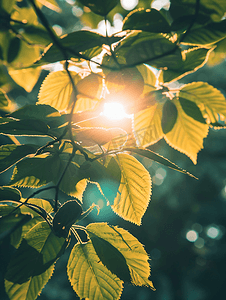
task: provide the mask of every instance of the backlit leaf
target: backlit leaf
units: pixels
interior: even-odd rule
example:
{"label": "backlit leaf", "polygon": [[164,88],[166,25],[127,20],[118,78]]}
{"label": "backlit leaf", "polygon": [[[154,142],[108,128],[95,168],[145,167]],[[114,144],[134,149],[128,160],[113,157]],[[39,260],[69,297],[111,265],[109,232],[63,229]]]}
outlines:
{"label": "backlit leaf", "polygon": [[169,24],[165,18],[161,13],[161,12],[155,9],[147,9],[147,10],[139,8],[139,9],[133,11],[128,14],[125,18],[123,24],[123,30],[140,30],[157,33],[169,33],[171,30]]}
{"label": "backlit leaf", "polygon": [[204,118],[206,118],[208,123],[213,123],[218,122],[219,119],[219,115],[224,117],[225,119],[226,117],[226,101],[224,96],[219,90],[204,82],[193,82],[182,87],[179,94],[179,98],[184,98],[188,100],[193,101],[198,106],[202,113]]}
{"label": "backlit leaf", "polygon": [[27,92],[31,92],[33,88],[37,82],[41,72],[41,69],[39,68],[29,68],[27,69],[23,69],[19,70],[9,69],[9,74],[14,81],[20,86],[24,88]]}
{"label": "backlit leaf", "polygon": [[[73,91],[73,87],[69,77],[66,71],[56,71],[58,72],[53,72],[48,75],[43,82],[39,93],[39,99],[38,103],[41,104],[45,104],[50,105],[56,109],[60,111],[64,111],[67,110],[70,103],[71,96]],[[81,79],[79,75],[75,72],[70,71],[70,72],[75,84]]]}
{"label": "backlit leaf", "polygon": [[155,103],[154,105],[150,107],[135,114],[134,115],[134,120],[133,124],[134,134],[136,139],[139,146],[143,146],[146,147],[156,142],[162,138],[163,137],[163,133],[161,125],[162,113],[162,108],[163,104],[159,103]]}
{"label": "backlit leaf", "polygon": [[74,290],[80,298],[87,298],[91,300],[117,300],[120,298],[122,290],[122,281],[113,274],[101,263],[99,258],[96,253],[91,241],[90,241],[85,244],[76,244],[72,250],[68,262],[67,269],[67,273],[72,286]]}
{"label": "backlit leaf", "polygon": [[125,151],[129,151],[133,153],[135,153],[139,155],[147,158],[152,160],[165,166],[173,169],[177,171],[181,172],[190,176],[197,179],[197,178],[185,170],[178,166],[177,165],[166,158],[165,158],[157,153],[154,152],[148,149],[138,148],[134,148],[130,147],[132,148],[124,148]]}
{"label": "backlit leaf", "polygon": [[[132,283],[139,286],[145,285],[150,287],[151,289],[155,290],[155,289],[151,281],[148,280],[150,273],[150,267],[148,261],[148,256],[144,248],[140,242],[132,235],[127,231],[123,229],[116,226],[110,226],[105,223],[95,223],[87,226],[87,231],[92,234],[91,236],[91,240],[93,239],[93,235],[102,239],[103,253],[102,258],[103,256],[106,261],[111,259],[107,251],[108,247],[107,243],[118,250],[124,258],[129,269]],[[126,271],[122,265],[122,271]],[[115,261],[115,263],[117,266],[119,262]],[[98,246],[94,247],[97,248]],[[120,266],[117,267],[120,268]]]}
{"label": "backlit leaf", "polygon": [[2,172],[6,170],[14,164],[20,160],[28,155],[36,152],[39,146],[27,144],[25,145],[20,145],[10,144],[8,145],[2,145],[0,148],[0,172]]}
{"label": "backlit leaf", "polygon": [[13,300],[19,299],[32,300],[36,299],[38,295],[51,276],[54,268],[53,265],[56,260],[63,252],[65,248],[65,239],[56,237],[51,230],[49,226],[46,222],[41,222],[32,228],[26,235],[22,241],[20,246],[16,251],[9,263],[5,277],[5,286],[8,296]]}
{"label": "backlit leaf", "polygon": [[146,210],[150,200],[151,192],[151,178],[148,172],[140,162],[132,156],[127,154],[116,154],[116,160],[118,164],[121,171],[121,180],[117,195],[112,206],[113,211],[123,218],[138,225],[141,225],[141,220]]}
{"label": "backlit leaf", "polygon": [[177,109],[178,113],[177,120],[172,130],[165,135],[164,137],[166,141],[170,146],[179,151],[187,155],[193,162],[195,165],[197,162],[197,154],[203,147],[203,139],[207,136],[208,132],[208,125],[199,122],[188,116],[183,110],[178,99],[173,101]]}

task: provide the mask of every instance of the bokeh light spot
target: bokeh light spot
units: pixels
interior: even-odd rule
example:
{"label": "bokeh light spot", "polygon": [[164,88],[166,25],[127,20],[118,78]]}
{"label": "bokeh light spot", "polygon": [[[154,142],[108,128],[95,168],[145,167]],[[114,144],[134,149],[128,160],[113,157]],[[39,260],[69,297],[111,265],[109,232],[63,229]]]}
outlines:
{"label": "bokeh light spot", "polygon": [[120,0],[121,4],[122,7],[126,10],[131,10],[135,8],[139,1],[137,0]]}
{"label": "bokeh light spot", "polygon": [[195,242],[198,238],[198,233],[196,232],[197,231],[192,230],[188,231],[186,235],[186,239],[191,242]]}
{"label": "bokeh light spot", "polygon": [[211,237],[209,238],[214,239],[218,237],[220,233],[220,230],[217,228],[212,226],[208,228],[206,234],[207,232],[208,237]]}

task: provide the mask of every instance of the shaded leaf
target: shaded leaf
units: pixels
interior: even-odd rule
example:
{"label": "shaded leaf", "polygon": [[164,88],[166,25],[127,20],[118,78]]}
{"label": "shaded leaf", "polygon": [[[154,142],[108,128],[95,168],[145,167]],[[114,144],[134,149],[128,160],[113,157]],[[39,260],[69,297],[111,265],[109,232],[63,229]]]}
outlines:
{"label": "shaded leaf", "polygon": [[187,155],[193,162],[195,165],[197,162],[197,154],[203,147],[203,139],[207,136],[208,132],[208,125],[199,122],[188,116],[183,110],[178,100],[173,100],[174,103],[177,109],[178,113],[177,120],[172,130],[165,135],[164,137],[166,141],[170,146],[179,151]]}
{"label": "shaded leaf", "polygon": [[177,108],[173,102],[169,100],[168,100],[164,103],[162,111],[162,118],[161,123],[162,129],[164,134],[166,134],[172,130],[177,120],[178,114]]}
{"label": "shaded leaf", "polygon": [[82,208],[80,204],[77,200],[72,200],[64,203],[58,210],[55,215],[53,219],[53,229],[56,236],[66,238],[72,225],[78,221],[79,217],[80,217],[82,212]]}
{"label": "shaded leaf", "polygon": [[5,277],[5,285],[6,291],[10,299],[17,299],[22,298],[26,300],[32,300],[36,299],[38,295],[53,273],[53,264],[63,252],[66,246],[65,239],[56,237],[52,232],[49,226],[46,222],[39,223],[30,230],[22,241],[20,246],[16,251],[9,263]]}
{"label": "shaded leaf", "polygon": [[147,10],[138,8],[140,9],[138,9],[134,10],[128,14],[125,18],[123,22],[123,29],[121,30],[140,30],[157,33],[167,33],[171,32],[171,29],[169,24],[165,18],[161,13],[161,12],[155,9],[147,9]]}
{"label": "shaded leaf", "polygon": [[65,118],[54,108],[49,105],[39,104],[37,105],[26,105],[10,114],[9,116],[18,119],[22,119],[22,120],[30,118],[39,120],[46,123],[50,128],[54,128],[58,127],[62,125],[66,122]]}
{"label": "shaded leaf", "polygon": [[144,157],[145,157],[163,165],[170,168],[188,175],[192,177],[197,179],[196,177],[180,167],[166,158],[165,158],[157,153],[154,152],[148,149],[138,148],[124,148],[123,150],[132,152]]}
{"label": "shaded leaf", "polygon": [[22,197],[21,193],[18,189],[8,186],[0,186],[0,201],[8,200],[19,201],[20,201],[21,197]]}
{"label": "shaded leaf", "polygon": [[[144,248],[140,242],[132,235],[127,231],[123,229],[116,226],[110,226],[105,223],[95,223],[87,226],[87,230],[89,234],[92,233],[91,238],[93,234],[98,237],[107,242],[113,247],[117,249],[123,256],[129,269],[132,283],[139,286],[146,285],[155,290],[155,289],[151,281],[148,280],[150,273],[150,267],[148,261],[148,256]],[[106,256],[105,260],[110,259],[110,258],[105,250]],[[102,244],[104,247],[104,241]],[[114,263],[117,264],[117,261]]]}
{"label": "shaded leaf", "polygon": [[200,68],[207,62],[209,55],[212,50],[213,49],[195,48],[194,48],[187,51],[183,51],[183,57],[185,54],[185,58],[186,57],[184,61],[179,61],[177,67],[175,68],[169,68],[166,70],[162,70],[163,76],[163,81],[165,82],[169,82],[173,81],[178,80],[183,77],[198,70]]}
{"label": "shaded leaf", "polygon": [[31,135],[33,136],[40,135],[42,136],[47,135],[48,131],[48,125],[43,122],[39,120],[31,119],[24,119],[18,121],[14,120],[7,123],[4,123],[0,124],[0,132],[3,134],[16,135],[21,136],[19,135],[27,136]]}
{"label": "shaded leaf", "polygon": [[200,122],[206,124],[205,119],[204,119],[202,114],[198,106],[192,101],[179,97],[180,104],[182,108],[187,115]]}
{"label": "shaded leaf", "polygon": [[[90,31],[83,30],[70,33],[65,37],[60,40],[61,45],[66,49],[67,59],[76,58],[80,58],[81,56],[80,52],[86,53],[87,49],[93,50],[93,47],[97,51],[98,48],[102,50],[102,45],[106,43],[105,37],[97,33],[92,32]],[[42,56],[36,63],[36,65],[42,65],[52,63],[59,61],[65,60],[66,58],[62,53],[59,48],[59,47],[51,43],[45,50],[44,54]],[[89,58],[93,58],[90,52],[87,54]]]}
{"label": "shaded leaf", "polygon": [[0,172],[2,172],[6,170],[20,160],[30,154],[32,154],[36,152],[38,148],[38,146],[36,145],[29,145],[31,144],[21,145],[10,144],[8,145],[2,145],[0,148]]}
{"label": "shaded leaf", "polygon": [[151,192],[151,178],[148,172],[140,162],[132,156],[127,154],[117,154],[115,158],[118,164],[121,171],[121,178],[120,185],[118,189],[117,195],[112,206],[113,211],[126,220],[141,226],[141,220],[146,210],[150,200]]}
{"label": "shaded leaf", "polygon": [[109,271],[100,261],[91,242],[90,241],[85,244],[76,244],[73,248],[70,255],[68,262],[67,269],[67,273],[72,286],[74,290],[80,298],[87,298],[91,300],[117,300],[120,298],[122,291],[122,281]]}
{"label": "shaded leaf", "polygon": [[102,16],[106,16],[119,2],[119,0],[105,0],[104,2],[101,0],[79,0],[82,4],[88,7],[95,13]]}

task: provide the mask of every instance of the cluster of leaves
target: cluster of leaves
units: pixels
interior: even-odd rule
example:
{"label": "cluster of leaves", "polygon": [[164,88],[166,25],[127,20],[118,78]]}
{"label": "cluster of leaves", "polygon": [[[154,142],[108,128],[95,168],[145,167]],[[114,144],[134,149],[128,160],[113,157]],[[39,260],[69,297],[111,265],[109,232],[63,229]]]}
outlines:
{"label": "cluster of leaves", "polygon": [[[207,61],[210,53],[216,50],[226,37],[225,20],[221,20],[226,10],[226,4],[219,0],[210,1],[206,0],[172,0],[168,13],[151,9],[138,9],[129,13],[124,20],[122,32],[111,36],[104,36],[89,30],[76,31],[58,38],[42,12],[40,5],[33,0],[29,0],[24,8],[17,0],[3,0],[0,4],[0,60],[13,80],[25,89],[30,92],[39,78],[42,66],[61,61],[63,70],[50,73],[41,84],[37,105],[27,105],[0,118],[0,132],[11,138],[14,143],[0,146],[0,173],[14,167],[10,184],[0,188],[1,231],[0,236],[2,246],[7,243],[14,249],[5,273],[5,290],[11,300],[22,299],[32,300],[36,298],[53,273],[54,263],[63,253],[74,235],[77,241],[69,257],[67,271],[72,287],[80,298],[97,299],[120,299],[123,281],[155,289],[149,278],[150,270],[147,254],[138,240],[125,230],[105,223],[90,224],[86,227],[75,224],[92,210],[95,204],[86,211],[82,211],[83,194],[89,181],[95,183],[116,214],[128,221],[139,225],[150,201],[151,191],[151,176],[136,156],[148,158],[166,166],[192,176],[170,161],[146,148],[162,138],[172,147],[185,154],[196,164],[197,154],[203,147],[203,139],[207,136],[209,127],[225,127],[226,111],[225,96],[219,91],[205,82],[195,82],[173,89],[171,84],[203,66]],[[119,1],[80,0],[81,4],[106,20],[109,12],[117,6]],[[113,102],[120,102],[131,117],[121,121],[111,121],[102,113],[104,105]],[[27,141],[31,137],[46,137],[44,144],[34,143],[20,144],[20,139],[25,136]],[[25,199],[16,187],[39,188]],[[40,193],[52,189],[55,193],[55,199],[34,198]],[[0,105],[2,109],[9,104],[5,90],[0,90]],[[68,195],[68,201],[61,206],[59,202],[59,190]],[[51,0],[45,2],[57,8],[55,1]],[[85,240],[81,239],[80,231],[85,232]],[[156,76],[150,67],[154,67],[158,72]],[[0,79],[0,83],[4,86],[5,81]]]}

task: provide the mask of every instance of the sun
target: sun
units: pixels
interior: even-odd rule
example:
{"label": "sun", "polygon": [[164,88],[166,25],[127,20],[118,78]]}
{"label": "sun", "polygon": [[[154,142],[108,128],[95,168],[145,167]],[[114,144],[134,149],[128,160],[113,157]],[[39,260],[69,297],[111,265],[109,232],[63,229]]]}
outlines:
{"label": "sun", "polygon": [[126,113],[122,104],[117,102],[109,102],[104,104],[104,109],[102,114],[106,117],[111,120],[121,120],[125,118],[128,118],[128,115]]}

